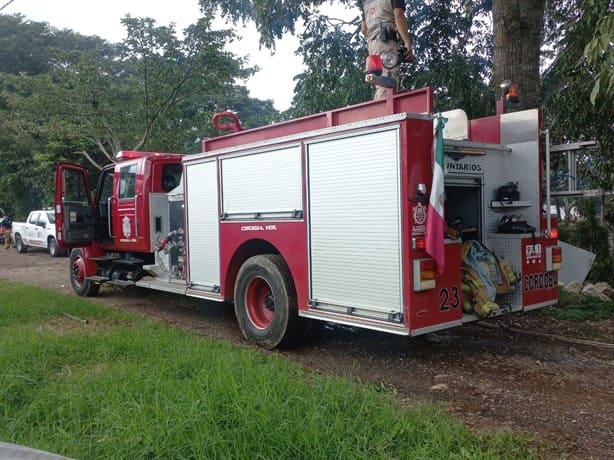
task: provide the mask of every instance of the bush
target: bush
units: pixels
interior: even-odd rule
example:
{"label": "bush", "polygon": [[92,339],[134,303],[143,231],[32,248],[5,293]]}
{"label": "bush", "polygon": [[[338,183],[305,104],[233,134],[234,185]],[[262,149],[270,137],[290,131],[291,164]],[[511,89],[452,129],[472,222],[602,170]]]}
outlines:
{"label": "bush", "polygon": [[569,293],[560,288],[559,293],[559,302],[551,311],[552,315],[559,320],[584,321],[597,321],[614,318],[614,300],[604,301],[589,295],[578,293]]}

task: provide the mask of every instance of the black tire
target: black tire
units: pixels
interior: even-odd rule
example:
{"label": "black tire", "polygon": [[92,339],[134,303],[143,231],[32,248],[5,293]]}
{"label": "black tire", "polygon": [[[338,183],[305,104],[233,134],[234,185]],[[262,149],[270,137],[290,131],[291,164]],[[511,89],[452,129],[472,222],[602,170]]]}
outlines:
{"label": "black tire", "polygon": [[73,249],[70,254],[69,272],[72,288],[77,295],[87,297],[95,296],[98,292],[101,284],[95,283],[90,280],[85,279],[85,260],[81,249]]}
{"label": "black tire", "polygon": [[235,313],[240,329],[248,340],[264,348],[269,349],[294,345],[303,338],[308,322],[298,317],[298,310],[296,292],[290,272],[283,258],[279,255],[260,255],[249,258],[243,265],[239,271],[235,288]]}
{"label": "black tire", "polygon": [[48,251],[52,258],[53,257],[58,257],[62,254],[58,246],[56,241],[54,237],[49,237],[48,242]]}
{"label": "black tire", "polygon": [[27,252],[28,248],[28,246],[24,244],[20,234],[18,233],[14,235],[14,240],[16,248],[19,253],[23,253]]}

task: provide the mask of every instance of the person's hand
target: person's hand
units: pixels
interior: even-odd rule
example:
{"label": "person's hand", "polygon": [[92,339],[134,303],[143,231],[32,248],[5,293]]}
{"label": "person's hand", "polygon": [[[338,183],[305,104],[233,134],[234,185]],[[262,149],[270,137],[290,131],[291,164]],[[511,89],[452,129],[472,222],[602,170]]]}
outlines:
{"label": "person's hand", "polygon": [[412,61],[411,60],[413,56],[413,52],[412,47],[410,43],[405,43],[405,48],[404,57],[406,62]]}

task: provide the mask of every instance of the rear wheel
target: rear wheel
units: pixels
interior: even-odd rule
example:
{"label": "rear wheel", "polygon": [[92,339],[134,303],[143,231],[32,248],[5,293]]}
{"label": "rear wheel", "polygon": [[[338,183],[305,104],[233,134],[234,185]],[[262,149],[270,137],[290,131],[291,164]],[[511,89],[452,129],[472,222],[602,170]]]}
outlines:
{"label": "rear wheel", "polygon": [[21,235],[18,233],[14,235],[15,245],[19,253],[23,253],[27,252],[28,246],[24,244]]}
{"label": "rear wheel", "polygon": [[49,254],[53,257],[59,257],[61,253],[56,241],[53,237],[50,237],[48,241],[48,248]]}
{"label": "rear wheel", "polygon": [[90,280],[85,279],[85,260],[81,249],[72,249],[70,256],[70,278],[72,287],[76,294],[87,297],[96,295],[100,288],[100,284],[95,283]]}
{"label": "rear wheel", "polygon": [[258,255],[247,260],[240,269],[235,288],[235,312],[240,328],[247,339],[265,348],[269,349],[291,345],[302,338],[306,321],[298,317],[297,299],[294,284],[289,270],[281,255]]}

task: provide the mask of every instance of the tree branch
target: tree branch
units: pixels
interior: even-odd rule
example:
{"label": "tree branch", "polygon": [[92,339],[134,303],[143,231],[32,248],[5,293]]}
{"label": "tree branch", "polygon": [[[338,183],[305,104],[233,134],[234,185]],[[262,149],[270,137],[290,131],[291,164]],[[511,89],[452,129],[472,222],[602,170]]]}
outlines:
{"label": "tree branch", "polygon": [[81,150],[83,151],[79,151],[75,152],[75,153],[83,155],[96,169],[101,170],[102,170],[102,166],[99,165],[91,156],[87,151]]}

